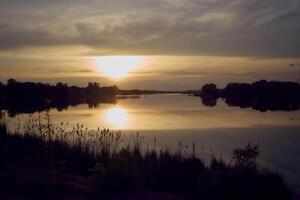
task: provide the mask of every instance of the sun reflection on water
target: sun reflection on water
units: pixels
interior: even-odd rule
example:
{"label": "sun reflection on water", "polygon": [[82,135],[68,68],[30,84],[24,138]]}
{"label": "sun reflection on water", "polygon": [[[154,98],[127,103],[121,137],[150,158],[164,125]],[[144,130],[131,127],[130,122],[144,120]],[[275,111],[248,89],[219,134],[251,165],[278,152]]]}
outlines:
{"label": "sun reflection on water", "polygon": [[123,128],[127,125],[128,119],[128,115],[127,111],[123,108],[117,107],[112,107],[114,108],[110,108],[106,111],[105,116],[106,121],[113,127],[111,128]]}

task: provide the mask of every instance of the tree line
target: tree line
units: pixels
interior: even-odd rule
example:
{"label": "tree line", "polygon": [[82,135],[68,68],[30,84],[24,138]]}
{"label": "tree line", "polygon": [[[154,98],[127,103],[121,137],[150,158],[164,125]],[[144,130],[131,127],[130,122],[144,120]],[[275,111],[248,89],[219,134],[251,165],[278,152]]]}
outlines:
{"label": "tree line", "polygon": [[70,86],[65,83],[59,82],[55,85],[51,85],[46,83],[22,82],[19,82],[13,79],[9,79],[6,84],[0,83],[0,109],[6,110],[10,110],[12,115],[23,112],[28,113],[35,111],[40,111],[55,107],[59,110],[62,110],[66,108],[70,105],[76,105],[86,103],[93,107],[97,107],[101,103],[107,102],[111,103],[115,102],[115,97],[118,90],[119,90],[117,86],[101,87],[99,83],[93,82],[88,83],[87,87]]}
{"label": "tree line", "polygon": [[300,109],[300,83],[290,82],[270,81],[262,80],[250,84],[248,83],[229,83],[225,88],[221,89],[217,88],[216,84],[211,83],[204,85],[200,91],[194,94],[197,96],[200,96],[204,105],[211,106],[215,106],[217,103],[217,99],[220,98],[224,99],[226,103],[230,106],[238,106],[242,108],[246,108],[250,107],[257,110],[261,111],[265,111],[269,110],[273,111],[280,110],[284,110],[288,111]]}

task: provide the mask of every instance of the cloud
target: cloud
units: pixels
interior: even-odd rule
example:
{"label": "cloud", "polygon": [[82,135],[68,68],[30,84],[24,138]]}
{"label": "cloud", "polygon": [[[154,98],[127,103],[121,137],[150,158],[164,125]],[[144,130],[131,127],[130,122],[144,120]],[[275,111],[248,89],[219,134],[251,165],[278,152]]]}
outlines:
{"label": "cloud", "polygon": [[90,69],[55,69],[48,71],[51,73],[64,74],[77,73],[81,74],[86,73],[92,73],[96,72]]}
{"label": "cloud", "polygon": [[206,68],[202,69],[197,69],[199,70],[193,69],[187,70],[183,69],[177,70],[167,70],[165,69],[159,70],[145,71],[141,73],[137,72],[131,74],[135,75],[150,76],[156,77],[154,76],[159,76],[163,75],[165,77],[205,77],[214,76],[219,73],[220,75],[221,73],[223,77],[226,76],[240,76],[238,77],[245,76],[250,76],[254,77],[255,76],[265,74],[263,73],[254,72],[252,71],[240,72],[226,71],[226,70],[221,72],[215,69],[214,70],[204,69]]}
{"label": "cloud", "polygon": [[34,0],[0,0],[1,5],[0,12],[0,50],[15,49],[28,47],[67,46],[85,46],[92,49],[88,54],[146,54],[175,55],[203,55],[226,56],[273,57],[300,57],[300,23],[300,5],[298,0],[254,0],[250,1],[238,0],[115,0],[108,1],[100,0],[46,0],[42,1]]}
{"label": "cloud", "polygon": [[300,67],[300,64],[292,63],[288,65],[290,66],[288,67],[295,68]]}

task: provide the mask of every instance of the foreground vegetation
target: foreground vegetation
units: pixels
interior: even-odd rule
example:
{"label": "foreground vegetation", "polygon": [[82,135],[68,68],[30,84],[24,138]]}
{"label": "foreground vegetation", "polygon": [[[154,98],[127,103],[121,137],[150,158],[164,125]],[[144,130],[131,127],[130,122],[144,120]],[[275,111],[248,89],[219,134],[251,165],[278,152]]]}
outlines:
{"label": "foreground vegetation", "polygon": [[[280,175],[270,170],[257,167],[256,160],[259,153],[258,146],[249,144],[245,148],[233,150],[233,162],[229,164],[220,159],[214,158],[207,164],[197,157],[195,151],[195,145],[192,146],[190,154],[184,153],[184,147],[180,144],[176,153],[172,153],[167,150],[158,150],[155,146],[155,141],[152,149],[142,150],[140,136],[136,135],[132,143],[126,143],[120,132],[113,132],[106,129],[88,130],[79,124],[71,129],[66,129],[63,123],[59,127],[52,125],[50,116],[46,114],[46,116],[29,119],[27,123],[13,132],[8,131],[4,120],[0,125],[0,199],[45,199],[90,199],[146,199],[146,195],[161,194],[169,194],[168,198],[163,195],[154,195],[152,199],[269,199],[291,199],[293,194]],[[142,197],[137,197],[138,192]]]}

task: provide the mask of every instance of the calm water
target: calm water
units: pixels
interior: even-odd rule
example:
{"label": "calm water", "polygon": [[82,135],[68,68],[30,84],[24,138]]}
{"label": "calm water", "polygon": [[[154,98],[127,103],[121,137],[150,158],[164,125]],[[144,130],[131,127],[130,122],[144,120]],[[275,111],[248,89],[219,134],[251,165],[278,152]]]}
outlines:
{"label": "calm water", "polygon": [[[243,146],[250,142],[260,145],[261,153],[260,158],[260,162],[283,173],[286,178],[292,183],[300,183],[300,111],[284,112],[285,111],[267,112],[263,113],[252,109],[243,109],[236,107],[230,107],[220,100],[216,107],[207,107],[202,104],[200,98],[177,94],[171,95],[147,95],[136,98],[119,99],[116,104],[102,104],[97,108],[89,108],[88,105],[82,105],[71,107],[61,112],[53,109],[50,113],[55,123],[65,122],[68,121],[71,126],[79,122],[89,128],[106,127],[112,129],[122,130],[126,135],[138,131],[140,134],[145,136],[144,143],[149,145],[153,144],[154,138],[157,138],[158,143],[162,148],[167,146],[171,149],[177,149],[179,141],[185,144],[191,145],[195,141],[199,154],[208,161],[212,151],[217,156],[221,156],[230,162],[231,153],[234,148]],[[22,114],[15,117],[23,120],[28,115]]]}

